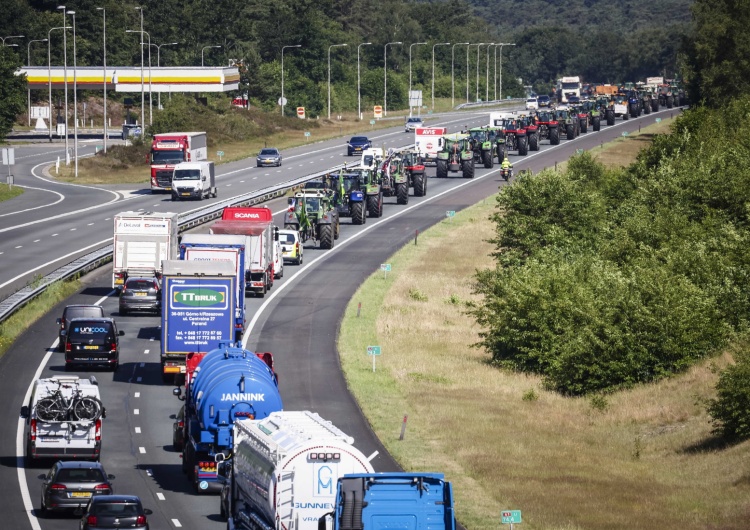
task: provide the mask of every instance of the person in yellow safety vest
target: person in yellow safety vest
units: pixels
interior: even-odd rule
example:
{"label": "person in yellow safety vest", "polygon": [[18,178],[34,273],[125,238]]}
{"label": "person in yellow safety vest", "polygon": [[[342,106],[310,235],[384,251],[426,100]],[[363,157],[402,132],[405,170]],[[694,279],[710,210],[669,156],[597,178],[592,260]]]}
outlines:
{"label": "person in yellow safety vest", "polygon": [[509,175],[508,178],[512,177],[513,166],[512,165],[506,155],[506,157],[503,160],[501,167],[503,171],[507,170]]}

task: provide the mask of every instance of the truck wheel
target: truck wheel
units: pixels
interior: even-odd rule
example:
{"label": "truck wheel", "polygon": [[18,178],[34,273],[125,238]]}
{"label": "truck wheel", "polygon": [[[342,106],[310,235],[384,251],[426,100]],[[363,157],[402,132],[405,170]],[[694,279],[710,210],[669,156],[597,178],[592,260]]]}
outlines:
{"label": "truck wheel", "polygon": [[573,124],[567,124],[566,129],[567,140],[571,140],[575,139],[575,128]]}
{"label": "truck wheel", "polygon": [[493,156],[491,151],[483,151],[482,153],[482,157],[483,163],[485,168],[492,168],[494,164]]}
{"label": "truck wheel", "polygon": [[408,200],[409,196],[408,191],[408,184],[404,183],[401,183],[396,185],[397,204],[402,205],[408,204]]}
{"label": "truck wheel", "polygon": [[519,155],[524,156],[528,155],[528,141],[527,137],[523,136],[518,138],[517,143],[518,141],[518,151]]}
{"label": "truck wheel", "polygon": [[529,149],[533,151],[538,151],[539,149],[539,142],[538,135],[536,134],[532,134],[532,135],[528,137],[529,141]]}
{"label": "truck wheel", "polygon": [[473,158],[472,160],[466,161],[462,164],[462,168],[463,178],[467,178],[472,179],[474,177],[475,168]]}
{"label": "truck wheel", "polygon": [[597,132],[600,131],[601,127],[601,119],[599,116],[595,116],[592,121],[592,125],[593,131]]}
{"label": "truck wheel", "polygon": [[551,145],[559,145],[560,142],[559,129],[558,127],[554,127],[549,129],[550,146]]}
{"label": "truck wheel", "polygon": [[606,122],[608,126],[613,126],[615,123],[615,114],[613,110],[607,110],[606,113]]}
{"label": "truck wheel", "polygon": [[415,197],[420,197],[425,196],[426,192],[426,182],[424,173],[414,174],[413,180],[414,194]]}
{"label": "truck wheel", "polygon": [[329,225],[322,225],[320,228],[320,232],[319,247],[322,249],[332,249],[334,245],[333,233],[333,229],[332,225],[328,224]]}
{"label": "truck wheel", "polygon": [[365,211],[363,202],[352,203],[351,217],[352,219],[352,224],[361,225],[365,223]]}
{"label": "truck wheel", "polygon": [[436,174],[437,178],[447,178],[448,174],[448,162],[445,160],[437,160],[436,165]]}

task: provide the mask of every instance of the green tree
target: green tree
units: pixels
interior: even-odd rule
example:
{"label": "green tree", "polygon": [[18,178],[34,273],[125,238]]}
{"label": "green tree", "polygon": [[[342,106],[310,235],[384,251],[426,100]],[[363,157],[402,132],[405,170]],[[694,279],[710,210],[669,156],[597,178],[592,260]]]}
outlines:
{"label": "green tree", "polygon": [[750,438],[750,351],[745,349],[735,354],[735,364],[729,366],[722,371],[716,386],[717,397],[709,402],[708,411],[712,417],[715,425],[715,432],[731,439],[745,439]]}
{"label": "green tree", "polygon": [[25,75],[17,75],[16,73],[21,66],[20,60],[10,47],[2,46],[0,50],[0,141],[4,140],[11,131],[17,116],[25,110],[26,104],[26,89],[27,81]]}

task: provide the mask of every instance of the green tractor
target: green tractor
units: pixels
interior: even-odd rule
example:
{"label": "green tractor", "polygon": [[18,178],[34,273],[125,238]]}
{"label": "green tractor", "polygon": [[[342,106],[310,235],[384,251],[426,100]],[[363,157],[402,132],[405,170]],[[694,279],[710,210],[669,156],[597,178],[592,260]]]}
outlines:
{"label": "green tractor", "polygon": [[483,163],[484,167],[488,169],[494,167],[494,158],[497,154],[496,151],[497,145],[495,141],[496,134],[495,131],[485,127],[470,128],[468,132],[470,139],[470,146],[473,153],[475,163]]}
{"label": "green tractor", "polygon": [[340,229],[338,211],[332,203],[332,193],[328,190],[318,189],[314,190],[310,189],[298,192],[288,199],[289,208],[285,215],[284,228],[298,231],[303,243],[309,240],[316,241],[321,249],[333,249],[335,239],[339,239]]}
{"label": "green tractor", "polygon": [[475,166],[474,163],[474,155],[470,145],[470,135],[458,133],[443,136],[443,143],[441,151],[437,152],[436,173],[437,178],[446,178],[450,172],[462,172],[464,178],[473,178]]}
{"label": "green tractor", "polygon": [[404,162],[399,154],[392,154],[384,160],[379,171],[380,181],[380,185],[384,196],[388,197],[397,196],[397,204],[407,204],[409,196],[409,178],[404,166]]}

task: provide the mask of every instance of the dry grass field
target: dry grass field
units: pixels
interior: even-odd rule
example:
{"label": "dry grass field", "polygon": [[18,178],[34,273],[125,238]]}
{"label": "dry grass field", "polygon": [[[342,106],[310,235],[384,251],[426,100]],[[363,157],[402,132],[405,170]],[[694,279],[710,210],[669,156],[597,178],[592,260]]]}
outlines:
{"label": "dry grass field", "polygon": [[[468,530],[498,528],[501,509],[521,509],[524,517],[523,529],[738,529],[750,528],[750,442],[725,448],[714,439],[703,401],[713,396],[717,368],[731,361],[731,351],[669,380],[604,397],[566,398],[543,389],[539,378],[501,371],[488,365],[489,355],[471,345],[477,342],[479,329],[464,312],[465,302],[472,299],[472,271],[494,265],[488,255],[494,226],[487,220],[495,204],[491,198],[420,234],[418,245],[409,244],[390,259],[393,269],[384,280],[383,272],[374,273],[353,298],[340,328],[339,351],[348,383],[378,436],[406,470],[443,471],[454,484],[457,518]],[[616,147],[602,149],[601,159],[604,164],[616,156],[622,164],[634,138],[629,136]],[[365,347],[378,344],[383,348],[374,372]],[[403,415],[408,415],[405,440],[398,441]],[[357,304],[362,302],[362,313],[357,319]]]}

